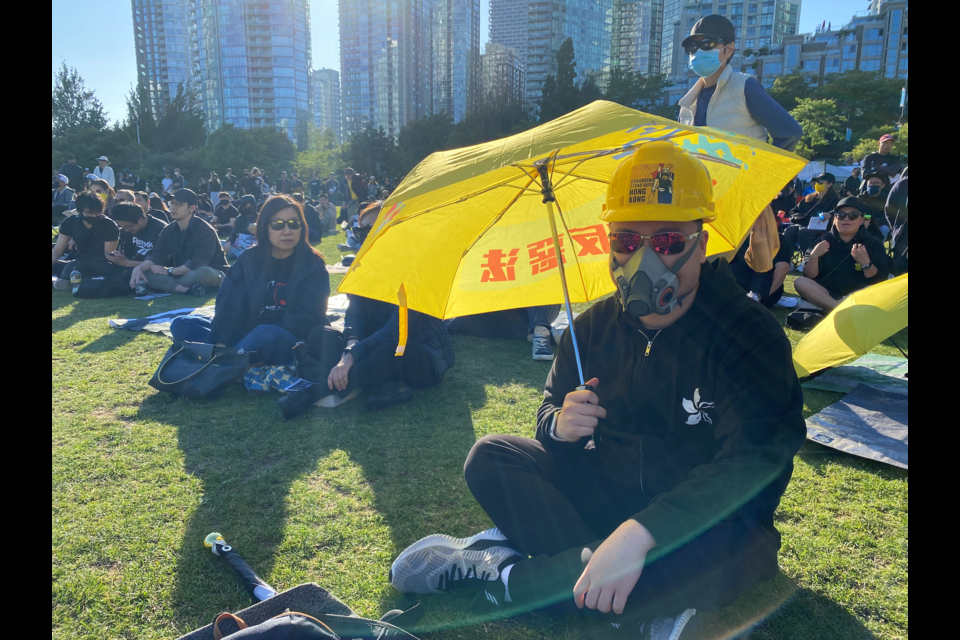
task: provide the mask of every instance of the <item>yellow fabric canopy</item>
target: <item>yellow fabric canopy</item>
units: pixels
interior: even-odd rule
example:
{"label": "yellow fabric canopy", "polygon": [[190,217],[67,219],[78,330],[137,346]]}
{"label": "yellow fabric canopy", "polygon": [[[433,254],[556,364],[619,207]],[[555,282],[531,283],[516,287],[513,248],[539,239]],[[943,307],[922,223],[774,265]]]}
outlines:
{"label": "yellow fabric canopy", "polygon": [[908,273],[896,278],[882,282],[853,293],[842,302],[799,342],[794,352],[794,365],[798,376],[803,377],[825,368],[839,365],[846,361],[863,355],[876,345],[908,326]]}
{"label": "yellow fabric canopy", "polygon": [[805,164],[804,159],[751,138],[709,128],[689,127],[605,101],[599,101],[521,134],[475,146],[432,154],[418,165],[392,193],[338,290],[397,304],[402,286],[409,308],[440,318],[562,302],[563,298],[551,233],[535,163],[556,155],[549,168],[556,198],[557,224],[571,302],[592,301],[614,290],[607,269],[609,249],[606,226],[599,218],[608,182],[618,165],[644,143],[665,139],[698,155],[711,174],[716,202],[717,220],[707,225],[710,235],[708,254],[720,254],[738,246],[763,208]]}

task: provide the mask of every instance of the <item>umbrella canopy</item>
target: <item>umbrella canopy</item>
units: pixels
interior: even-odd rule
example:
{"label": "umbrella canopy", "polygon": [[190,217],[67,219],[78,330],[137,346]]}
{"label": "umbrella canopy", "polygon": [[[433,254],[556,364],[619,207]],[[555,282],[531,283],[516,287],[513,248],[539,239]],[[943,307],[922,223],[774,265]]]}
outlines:
{"label": "umbrella canopy", "polygon": [[761,211],[806,162],[802,158],[750,138],[710,128],[689,127],[605,101],[599,101],[521,134],[475,146],[432,154],[418,165],[390,196],[338,290],[397,304],[440,318],[563,302],[561,282],[538,166],[547,163],[556,201],[558,241],[566,268],[570,302],[586,302],[614,291],[607,265],[609,250],[606,226],[599,218],[609,179],[621,162],[643,144],[665,139],[703,159],[713,182],[717,219],[709,225],[708,254],[722,253],[738,246]]}
{"label": "umbrella canopy", "polygon": [[794,365],[798,376],[803,377],[825,368],[838,365],[852,358],[861,356],[878,344],[908,326],[908,273],[853,293],[842,302],[799,342],[794,352]]}

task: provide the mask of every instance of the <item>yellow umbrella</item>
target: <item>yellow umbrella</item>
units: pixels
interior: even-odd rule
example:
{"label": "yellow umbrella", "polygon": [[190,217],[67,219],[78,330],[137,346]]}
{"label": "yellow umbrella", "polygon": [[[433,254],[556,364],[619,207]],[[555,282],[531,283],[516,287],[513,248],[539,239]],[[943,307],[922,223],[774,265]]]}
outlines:
{"label": "yellow umbrella", "polygon": [[908,326],[908,273],[853,293],[842,302],[798,343],[793,356],[797,376],[803,377],[825,368],[839,365],[848,360],[862,355],[881,342]]}
{"label": "yellow umbrella", "polygon": [[[713,181],[717,219],[709,225],[708,254],[724,253],[738,246],[763,208],[805,164],[804,159],[748,137],[709,128],[689,127],[605,101],[599,101],[521,134],[475,146],[432,154],[418,165],[392,193],[338,290],[398,304],[442,319],[505,309],[552,304],[592,301],[614,290],[607,268],[609,249],[606,225],[598,219],[607,189],[607,182],[621,162],[645,143],[665,139],[704,160]],[[401,314],[401,346],[405,336]],[[564,266],[572,273],[569,279],[564,276]]]}

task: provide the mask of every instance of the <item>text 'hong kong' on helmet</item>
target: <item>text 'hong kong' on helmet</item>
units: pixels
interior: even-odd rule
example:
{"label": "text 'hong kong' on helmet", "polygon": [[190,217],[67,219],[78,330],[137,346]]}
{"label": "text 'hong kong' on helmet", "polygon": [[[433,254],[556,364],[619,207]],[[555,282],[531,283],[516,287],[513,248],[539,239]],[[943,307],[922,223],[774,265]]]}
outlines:
{"label": "text 'hong kong' on helmet", "polygon": [[606,222],[621,221],[672,221],[679,222],[699,220],[710,223],[715,217],[712,180],[703,162],[689,152],[681,149],[666,140],[645,144],[639,148],[617,168],[608,185],[605,203],[602,208],[601,219]]}

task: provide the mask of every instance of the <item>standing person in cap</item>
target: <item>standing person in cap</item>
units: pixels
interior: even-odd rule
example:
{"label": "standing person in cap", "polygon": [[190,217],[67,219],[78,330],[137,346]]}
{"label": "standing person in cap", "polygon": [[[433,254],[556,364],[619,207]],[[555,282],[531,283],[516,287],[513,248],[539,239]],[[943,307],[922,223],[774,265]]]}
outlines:
{"label": "standing person in cap", "polygon": [[107,182],[107,183],[112,189],[116,188],[114,171],[109,165],[108,157],[104,156],[100,156],[98,159],[99,166],[93,170],[93,174],[97,179],[101,179]]}
{"label": "standing person in cap", "polygon": [[[609,275],[618,293],[591,306],[573,322],[588,388],[582,388],[570,330],[563,333],[536,418],[536,439],[507,435],[487,435],[474,444],[463,467],[467,487],[497,527],[464,539],[434,534],[410,546],[393,562],[388,579],[401,592],[428,593],[467,591],[497,610],[522,612],[555,604],[562,612],[582,612],[632,638],[679,638],[694,612],[727,606],[759,582],[776,576],[781,539],[773,515],[792,475],[794,456],[804,442],[803,395],[792,365],[791,347],[776,319],[738,287],[725,261],[707,261],[708,230],[703,225],[715,219],[711,178],[701,160],[668,142],[650,142],[627,158],[610,179],[601,220],[609,224]],[[626,203],[632,172],[663,164],[674,173],[673,204]]]}
{"label": "standing person in cap", "polygon": [[887,279],[890,269],[890,261],[882,242],[871,236],[863,226],[864,207],[856,197],[848,197],[839,201],[835,215],[836,223],[833,229],[825,233],[810,255],[804,266],[803,274],[793,285],[802,298],[828,311],[836,307],[844,296]]}
{"label": "standing person in cap", "polygon": [[52,190],[52,207],[63,206],[67,209],[71,209],[73,206],[74,190],[68,187],[69,179],[65,174],[59,174],[56,180],[57,187]]}
{"label": "standing person in cap", "polygon": [[878,151],[867,155],[863,159],[862,163],[864,176],[875,173],[882,173],[886,175],[888,180],[901,172],[901,166],[899,157],[890,153],[894,144],[894,139],[892,135],[888,134],[883,134],[878,141]]}
{"label": "standing person in cap", "polygon": [[82,167],[76,164],[76,158],[72,153],[66,156],[67,162],[61,165],[58,173],[67,176],[69,183],[74,191],[82,190],[85,174]]}
{"label": "standing person in cap", "polygon": [[174,222],[166,226],[158,237],[153,248],[141,264],[133,269],[129,286],[135,290],[142,281],[150,288],[165,293],[189,293],[205,298],[218,289],[229,266],[224,255],[216,230],[208,223],[195,216],[198,204],[197,194],[188,189],[179,189],[170,201],[170,211]]}
{"label": "standing person in cap", "polygon": [[239,180],[233,173],[231,168],[227,168],[225,175],[221,182],[221,188],[229,194],[231,199],[235,198],[238,187]]}
{"label": "standing person in cap", "polygon": [[[679,121],[686,125],[715,127],[766,141],[769,134],[773,145],[791,152],[802,137],[802,128],[787,111],[771,98],[754,77],[733,70],[731,63],[735,53],[735,31],[731,22],[723,16],[714,14],[701,18],[681,44],[689,57],[689,66],[700,78],[685,96],[679,101],[680,109]],[[766,272],[773,268],[773,258],[779,249],[778,224],[772,209],[767,206],[760,214],[751,231],[751,241],[745,259],[755,271]]]}

